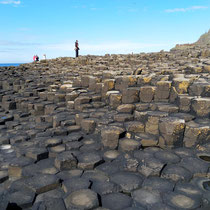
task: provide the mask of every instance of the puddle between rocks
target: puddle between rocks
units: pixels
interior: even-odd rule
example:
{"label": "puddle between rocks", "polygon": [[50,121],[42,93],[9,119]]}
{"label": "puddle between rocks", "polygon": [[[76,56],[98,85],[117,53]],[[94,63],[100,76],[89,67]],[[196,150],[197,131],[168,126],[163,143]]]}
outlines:
{"label": "puddle between rocks", "polygon": [[208,181],[203,182],[203,185],[204,189],[208,190],[209,192],[210,190],[210,180]]}
{"label": "puddle between rocks", "polygon": [[2,145],[1,147],[0,145],[0,149],[3,150],[7,150],[11,149],[11,145]]}
{"label": "puddle between rocks", "polygon": [[204,155],[200,155],[199,158],[207,162],[210,162],[210,156]]}

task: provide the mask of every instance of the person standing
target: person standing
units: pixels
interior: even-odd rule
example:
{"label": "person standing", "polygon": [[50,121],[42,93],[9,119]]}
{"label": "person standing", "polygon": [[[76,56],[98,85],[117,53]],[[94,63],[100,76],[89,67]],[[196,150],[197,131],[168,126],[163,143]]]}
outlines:
{"label": "person standing", "polygon": [[39,61],[39,58],[37,54],[36,57],[36,61]]}
{"label": "person standing", "polygon": [[76,57],[80,56],[79,55],[79,44],[77,39],[75,43],[75,47]]}

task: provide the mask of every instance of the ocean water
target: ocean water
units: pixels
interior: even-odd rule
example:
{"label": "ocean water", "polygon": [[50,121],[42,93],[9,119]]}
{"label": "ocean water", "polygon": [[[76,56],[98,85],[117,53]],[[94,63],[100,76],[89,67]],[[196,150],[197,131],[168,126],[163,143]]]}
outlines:
{"label": "ocean water", "polygon": [[0,67],[7,66],[18,66],[23,63],[0,63]]}

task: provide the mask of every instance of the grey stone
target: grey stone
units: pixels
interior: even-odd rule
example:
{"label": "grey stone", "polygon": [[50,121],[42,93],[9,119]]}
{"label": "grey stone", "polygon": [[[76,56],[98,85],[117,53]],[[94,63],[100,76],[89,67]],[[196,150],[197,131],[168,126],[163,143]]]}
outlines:
{"label": "grey stone", "polygon": [[118,172],[120,173],[113,174],[110,178],[111,181],[119,185],[121,188],[123,192],[130,192],[140,187],[143,181],[142,177],[132,173],[124,172]]}
{"label": "grey stone", "polygon": [[160,192],[173,191],[174,187],[174,182],[158,177],[154,176],[155,177],[151,176],[144,180],[143,184],[142,182],[142,187],[145,189],[152,190],[156,190]]}
{"label": "grey stone", "polygon": [[132,197],[134,201],[134,206],[139,207],[143,207],[148,208],[148,207],[159,203],[163,200],[162,199],[159,192],[152,190],[143,189],[139,189],[132,192]]}
{"label": "grey stone", "polygon": [[88,189],[82,189],[84,190],[79,190],[74,192],[69,195],[64,199],[66,207],[70,209],[82,209],[87,210],[91,209],[96,208],[99,204],[98,200],[97,195],[96,193]]}
{"label": "grey stone", "polygon": [[102,199],[102,206],[109,209],[118,210],[131,206],[132,202],[132,199],[128,196],[124,194],[120,193],[110,193],[112,194],[104,195],[103,195],[101,199]]}
{"label": "grey stone", "polygon": [[62,171],[63,170],[68,170],[75,169],[77,165],[77,161],[70,151],[64,151],[66,152],[59,153],[56,158],[55,161],[55,165],[58,169]]}
{"label": "grey stone", "polygon": [[155,157],[160,160],[167,164],[171,164],[180,162],[181,158],[180,160],[180,157],[173,153],[169,151],[159,151],[155,153],[154,152],[154,157]]}
{"label": "grey stone", "polygon": [[87,189],[89,188],[91,184],[89,180],[84,178],[80,178],[74,177],[69,179],[68,179],[63,182],[62,184],[62,188],[64,191],[64,192],[69,194],[75,191],[81,190],[83,189]]}
{"label": "grey stone", "polygon": [[161,177],[164,178],[171,179],[171,180],[176,182],[179,181],[189,181],[192,177],[192,173],[188,170],[185,168],[181,166],[175,165],[171,164],[173,165],[169,165],[164,168],[161,174]]}
{"label": "grey stone", "polygon": [[105,195],[107,194],[119,192],[121,188],[117,185],[114,183],[106,181],[106,182],[99,181],[95,181],[95,183],[94,181],[91,187],[91,189],[100,195]]}
{"label": "grey stone", "polygon": [[103,163],[103,159],[102,159],[101,155],[100,155],[96,152],[92,152],[90,153],[86,152],[81,154],[77,157],[78,161],[78,167],[82,169],[90,170],[93,169],[100,164]]}
{"label": "grey stone", "polygon": [[167,192],[163,197],[164,202],[170,206],[171,206],[177,209],[197,209],[201,204],[201,199],[199,198],[192,198],[188,196],[179,193],[171,192]]}
{"label": "grey stone", "polygon": [[40,194],[58,188],[60,184],[59,181],[59,179],[54,175],[40,174],[39,176],[37,173],[37,175],[26,180],[26,184],[28,187],[36,192],[36,194]]}

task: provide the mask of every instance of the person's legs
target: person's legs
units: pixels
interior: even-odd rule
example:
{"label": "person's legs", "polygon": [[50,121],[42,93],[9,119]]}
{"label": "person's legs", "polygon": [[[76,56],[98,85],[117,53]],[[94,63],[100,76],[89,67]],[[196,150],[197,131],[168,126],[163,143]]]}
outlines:
{"label": "person's legs", "polygon": [[79,50],[76,50],[76,57],[80,56],[79,55]]}

